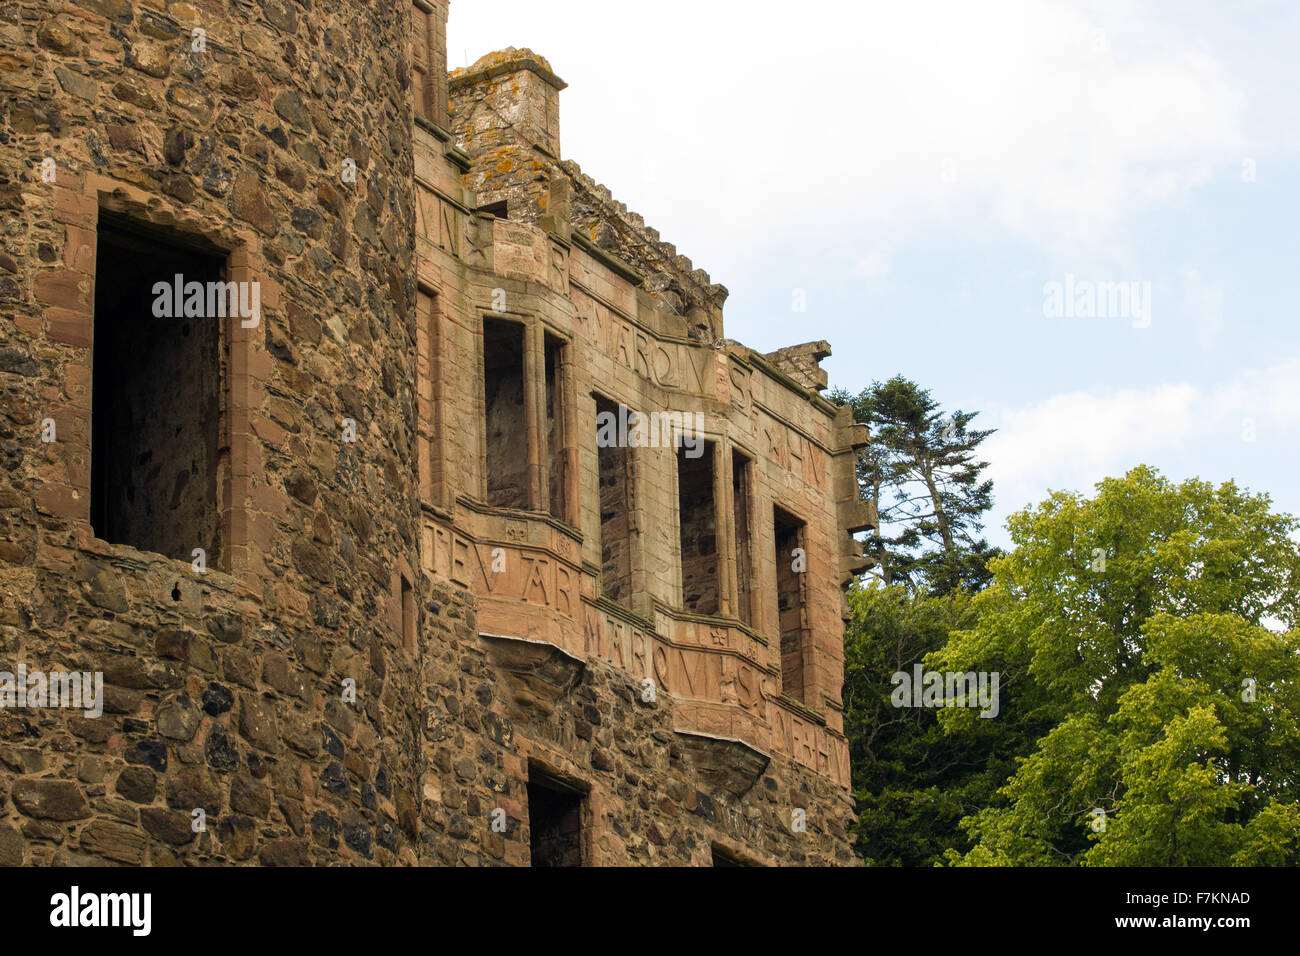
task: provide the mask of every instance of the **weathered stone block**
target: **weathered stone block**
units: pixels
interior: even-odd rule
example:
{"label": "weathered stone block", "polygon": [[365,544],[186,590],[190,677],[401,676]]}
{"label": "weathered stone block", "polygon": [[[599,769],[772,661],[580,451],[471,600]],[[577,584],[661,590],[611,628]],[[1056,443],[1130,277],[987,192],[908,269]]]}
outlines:
{"label": "weathered stone block", "polygon": [[15,781],[11,795],[14,805],[23,813],[31,817],[60,821],[83,819],[91,814],[83,792],[75,782],[66,780],[25,778]]}

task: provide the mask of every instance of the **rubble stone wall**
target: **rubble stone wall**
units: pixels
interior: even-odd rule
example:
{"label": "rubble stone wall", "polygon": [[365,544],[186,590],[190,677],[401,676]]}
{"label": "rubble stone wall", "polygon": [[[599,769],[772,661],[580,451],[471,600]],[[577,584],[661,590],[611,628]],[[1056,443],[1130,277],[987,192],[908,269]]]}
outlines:
{"label": "rubble stone wall", "polygon": [[[843,585],[860,560],[846,532],[864,524],[851,469],[862,432],[817,394],[815,363],[802,371],[722,338],[724,291],[560,155],[557,77],[539,56],[504,50],[413,106],[414,55],[442,82],[446,2],[363,0],[343,6],[279,0],[16,0],[0,9],[0,749],[0,864],[527,865],[531,859],[527,781],[540,774],[581,792],[584,864],[711,864],[715,854],[754,864],[852,864],[847,755],[841,711]],[[90,521],[95,305],[113,278],[95,266],[101,216],[217,251],[223,279],[260,288],[258,316],[191,319],[221,324],[214,499],[179,553],[158,554],[101,538]],[[685,610],[674,448],[622,449],[627,508],[618,525],[619,600],[605,596],[595,393],[637,410],[700,413],[714,458],[712,614]],[[510,427],[512,506],[491,501],[482,330],[488,317],[517,323],[524,335],[524,396]],[[807,521],[809,655],[801,701],[782,694],[772,502]],[[5,701],[5,672],[102,674],[102,713]],[[736,535],[734,455],[752,463],[743,535]]]}

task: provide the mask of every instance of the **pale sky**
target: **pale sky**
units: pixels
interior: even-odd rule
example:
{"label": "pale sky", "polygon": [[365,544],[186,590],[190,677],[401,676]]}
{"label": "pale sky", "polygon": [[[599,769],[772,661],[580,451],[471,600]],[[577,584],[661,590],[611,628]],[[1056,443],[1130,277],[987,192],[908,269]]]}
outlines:
{"label": "pale sky", "polygon": [[[1087,2],[1068,0],[747,3],[661,0],[649,7],[601,0],[452,0],[448,48],[452,68],[506,46],[528,47],[548,58],[569,88],[561,94],[562,151],[732,292],[724,314],[727,335],[763,351],[818,338],[830,341],[829,380],[854,391],[900,372],[929,388],[945,407],[981,411],[975,425],[1001,429],[985,446],[997,501],[988,536],[1005,546],[1004,517],[1058,488],[1089,491],[1093,482],[1145,462],[1176,478],[1230,479],[1273,496],[1279,509],[1300,514],[1300,319],[1296,227],[1300,201],[1300,2]],[[1150,293],[1148,314],[1053,318],[1043,303],[1050,283],[1074,289],[1116,282]]]}

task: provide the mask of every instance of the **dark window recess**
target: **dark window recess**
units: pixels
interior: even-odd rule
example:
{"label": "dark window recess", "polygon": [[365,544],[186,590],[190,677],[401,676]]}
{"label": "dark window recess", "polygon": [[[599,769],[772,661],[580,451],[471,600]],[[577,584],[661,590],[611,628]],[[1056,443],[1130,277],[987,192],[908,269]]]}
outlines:
{"label": "dark window recess", "polygon": [[583,793],[534,770],[530,770],[530,777],[527,787],[530,834],[530,858],[532,867],[582,867],[582,825]]}
{"label": "dark window recess", "polygon": [[714,488],[714,443],[702,442],[695,446],[696,451],[703,451],[698,457],[688,457],[686,448],[680,446],[677,452],[683,609],[698,614],[717,614],[719,610],[717,528]]}
{"label": "dark window recess", "polygon": [[218,498],[222,324],[231,318],[154,316],[154,283],[166,282],[170,290],[176,275],[205,284],[223,280],[224,255],[183,246],[179,241],[102,213],[98,227],[92,362],[91,473],[90,514],[95,535],[101,539],[189,561],[195,548],[205,549],[207,566],[218,567],[221,549]]}
{"label": "dark window recess", "polygon": [[806,647],[807,640],[806,617],[806,558],[804,523],[779,507],[774,506],[774,528],[778,607],[779,611],[782,693],[799,701],[805,701]]}
{"label": "dark window recess", "polygon": [[506,199],[476,207],[476,212],[485,213],[501,219],[508,219],[508,203]]}
{"label": "dark window recess", "polygon": [[408,654],[415,655],[417,651],[417,619],[415,597],[412,584],[405,576],[401,576],[401,606],[404,649]]}
{"label": "dark window recess", "polygon": [[752,519],[752,468],[748,458],[733,450],[732,460],[734,513],[738,600],[737,617],[746,624],[752,624],[753,562],[750,523]]}
{"label": "dark window recess", "polygon": [[[628,605],[631,595],[631,554],[630,497],[627,448],[622,446],[600,447],[598,440],[597,455],[598,459],[602,569],[602,594],[611,599]],[[601,413],[612,413],[617,421],[619,408],[615,403],[596,395],[595,402],[598,419]]]}
{"label": "dark window recess", "polygon": [[529,509],[526,408],[524,397],[523,326],[517,323],[485,318],[483,333],[487,495],[488,503],[495,506],[522,509]]}
{"label": "dark window recess", "polygon": [[572,521],[567,497],[569,477],[566,453],[567,439],[565,432],[565,401],[563,369],[565,350],[563,341],[548,334],[545,337],[545,363],[546,417],[545,426],[547,446],[549,501],[550,514],[563,521]]}

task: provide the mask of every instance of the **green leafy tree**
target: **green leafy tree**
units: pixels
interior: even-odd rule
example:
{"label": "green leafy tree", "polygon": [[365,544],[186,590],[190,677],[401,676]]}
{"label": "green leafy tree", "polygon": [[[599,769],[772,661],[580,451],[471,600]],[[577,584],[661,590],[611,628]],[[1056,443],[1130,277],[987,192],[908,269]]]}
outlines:
{"label": "green leafy tree", "polygon": [[[1015,550],[991,563],[992,585],[973,599],[974,626],[954,631],[946,647],[927,658],[927,667],[944,670],[1001,670],[1001,720],[1046,729],[1021,755],[1019,766],[991,804],[962,821],[971,846],[950,848],[947,859],[958,865],[1234,865],[1300,863],[1300,552],[1295,518],[1272,513],[1269,497],[1193,479],[1177,485],[1141,466],[1124,477],[1101,482],[1093,499],[1060,492],[1008,521]],[[943,729],[960,737],[986,733],[970,710],[946,709],[938,714]],[[1014,732],[1005,738],[1015,744],[1032,736]]]}
{"label": "green leafy tree", "polygon": [[858,803],[857,851],[876,865],[935,865],[952,846],[970,846],[960,820],[991,802],[997,789],[1016,768],[1012,757],[1017,750],[1000,739],[1011,726],[994,720],[982,720],[973,735],[960,736],[943,733],[934,709],[893,707],[893,673],[907,673],[947,640],[950,631],[974,625],[971,595],[961,589],[942,596],[911,595],[903,586],[884,587],[874,582],[849,590],[851,619],[846,632],[844,702],[845,733],[849,739],[854,795]]}
{"label": "green leafy tree", "polygon": [[864,552],[875,561],[874,572],[886,586],[903,582],[914,590],[926,589],[933,594],[944,594],[961,587],[976,591],[988,582],[987,560],[999,553],[981,537],[983,517],[992,506],[992,482],[981,475],[988,463],[978,459],[978,447],[993,431],[969,428],[978,413],[961,411],[945,414],[929,392],[901,375],[884,382],[877,382],[854,397],[842,388],[831,392],[831,400],[852,405],[857,420],[869,426],[873,440],[858,462],[858,479],[862,495],[877,503],[881,525],[865,542]]}

